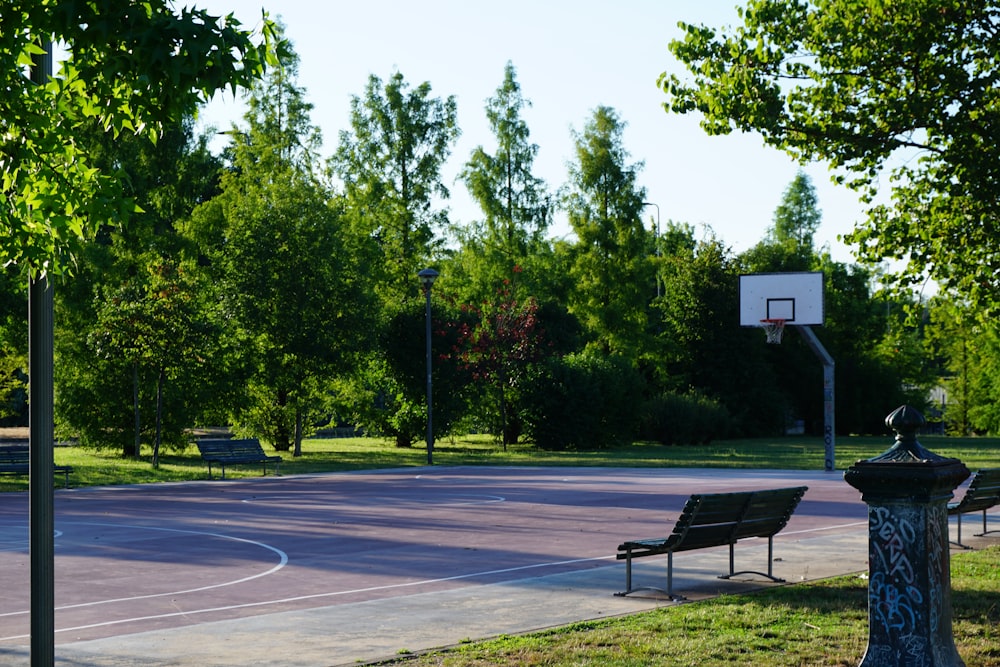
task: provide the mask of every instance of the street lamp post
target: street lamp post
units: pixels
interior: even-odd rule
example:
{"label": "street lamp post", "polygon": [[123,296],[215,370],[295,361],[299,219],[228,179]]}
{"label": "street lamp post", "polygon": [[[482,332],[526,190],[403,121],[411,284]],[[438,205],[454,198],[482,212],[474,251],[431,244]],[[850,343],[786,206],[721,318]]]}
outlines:
{"label": "street lamp post", "polygon": [[425,313],[426,327],[426,387],[427,409],[427,432],[426,436],[427,464],[433,465],[433,452],[432,401],[432,361],[431,338],[432,329],[431,324],[431,288],[439,274],[435,269],[427,268],[418,272],[417,276],[421,283],[426,301]]}
{"label": "street lamp post", "polygon": [[[654,250],[656,256],[659,257],[660,251],[659,245],[660,227],[660,209],[657,203],[651,202],[643,202],[642,206],[652,206],[656,208],[656,222],[654,242],[655,243]],[[657,267],[656,286],[656,296],[660,298],[661,292],[659,274],[659,267]]]}

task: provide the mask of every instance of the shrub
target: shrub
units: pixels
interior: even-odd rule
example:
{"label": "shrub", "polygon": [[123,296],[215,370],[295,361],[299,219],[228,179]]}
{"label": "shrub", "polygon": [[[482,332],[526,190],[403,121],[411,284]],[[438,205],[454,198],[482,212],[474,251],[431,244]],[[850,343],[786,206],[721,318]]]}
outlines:
{"label": "shrub", "polygon": [[663,444],[708,444],[714,439],[729,436],[731,429],[731,417],[725,407],[716,401],[696,393],[680,394],[676,393],[664,393],[647,401],[644,406],[640,428],[641,439],[657,441]]}
{"label": "shrub", "polygon": [[524,421],[525,431],[537,447],[548,450],[595,449],[630,444],[636,437],[638,417],[635,408],[641,403],[642,377],[624,360],[581,354],[551,359],[541,365],[526,387]]}

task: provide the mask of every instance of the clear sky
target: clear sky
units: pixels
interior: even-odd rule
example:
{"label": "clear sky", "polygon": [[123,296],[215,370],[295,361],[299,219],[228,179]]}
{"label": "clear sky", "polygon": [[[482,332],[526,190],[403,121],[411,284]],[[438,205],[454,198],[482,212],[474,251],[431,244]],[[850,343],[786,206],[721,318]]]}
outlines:
{"label": "clear sky", "polygon": [[[535,172],[554,190],[566,181],[567,163],[574,157],[571,131],[581,132],[596,106],[612,106],[626,123],[624,142],[632,163],[644,163],[638,183],[647,189],[647,223],[655,219],[658,209],[663,226],[669,220],[693,224],[700,236],[708,227],[737,253],[747,249],[764,237],[783,192],[800,168],[785,155],[764,145],[758,135],[705,136],[696,117],[668,115],[661,107],[665,97],[655,84],[661,71],[684,72],[666,48],[671,39],[681,36],[678,21],[720,26],[736,23],[735,0],[513,0],[485,2],[478,0],[370,0],[350,2],[314,0],[189,0],[193,4],[217,14],[233,13],[247,27],[258,23],[262,7],[281,20],[301,60],[299,82],[313,106],[312,122],[323,130],[325,154],[333,153],[341,130],[347,130],[350,98],[362,95],[370,73],[386,81],[397,69],[412,87],[429,81],[434,97],[456,96],[462,133],[443,176],[453,195],[447,205],[456,223],[479,218],[480,211],[454,179],[474,148],[481,145],[491,153],[495,146],[485,118],[484,105],[502,81],[506,62],[513,62],[523,94],[533,105],[522,114],[539,149]],[[838,236],[851,230],[864,213],[855,193],[831,183],[825,165],[805,166],[816,188],[824,218],[816,237],[817,246],[828,246],[837,261],[852,262],[852,256]],[[239,100],[217,97],[203,114],[203,122],[225,128],[243,113]],[[564,218],[557,217],[551,234],[561,236],[572,233]]]}

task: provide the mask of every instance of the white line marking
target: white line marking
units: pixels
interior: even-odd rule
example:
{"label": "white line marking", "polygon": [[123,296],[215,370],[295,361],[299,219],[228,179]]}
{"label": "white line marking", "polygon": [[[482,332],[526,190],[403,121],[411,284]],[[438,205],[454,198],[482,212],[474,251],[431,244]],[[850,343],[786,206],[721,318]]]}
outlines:
{"label": "white line marking", "polygon": [[[324,598],[330,598],[353,594],[399,589],[468,579],[485,576],[557,566],[616,559],[616,555],[540,563],[425,580],[348,590],[321,593],[217,607],[122,619],[72,627],[55,629],[56,633],[78,631],[129,623],[217,612],[221,612]],[[58,608],[65,609],[92,606],[103,604],[194,592],[241,583],[271,574],[284,567],[288,559],[285,552],[266,544],[243,538],[237,538],[221,534],[187,530],[133,526],[137,528],[183,533],[207,535],[257,545],[281,554],[281,563],[268,571],[231,582],[182,591],[72,605]],[[781,533],[785,535],[800,534],[867,525],[867,521]],[[0,642],[29,638],[29,634],[0,638]],[[81,522],[87,525],[98,525],[116,527],[129,527],[118,524]],[[14,614],[0,614],[7,617]]]}
{"label": "white line marking", "polygon": [[[78,525],[87,525],[190,534],[206,536],[258,546],[278,554],[280,562],[267,571],[238,579],[195,588],[136,596],[95,601],[61,606],[54,608],[58,611],[78,608],[91,607],[108,604],[199,592],[243,583],[272,574],[283,568],[288,563],[288,556],[284,551],[263,542],[216,533],[201,531],[132,525],[88,522],[74,522]],[[28,614],[30,611],[13,611],[15,612],[0,613],[0,617],[7,617]]]}
{"label": "white line marking", "polygon": [[[614,555],[602,557],[579,559],[536,564],[453,576],[449,577],[343,591],[338,591],[298,596],[275,600],[254,602],[211,608],[192,610],[110,621],[66,628],[56,628],[55,633],[77,631],[128,623],[162,619],[180,616],[192,616],[198,614],[226,611],[328,597],[335,597],[344,595],[418,586],[472,578],[481,576],[533,569],[545,567],[612,559]],[[5,637],[0,637],[0,642],[28,638],[31,634]]]}

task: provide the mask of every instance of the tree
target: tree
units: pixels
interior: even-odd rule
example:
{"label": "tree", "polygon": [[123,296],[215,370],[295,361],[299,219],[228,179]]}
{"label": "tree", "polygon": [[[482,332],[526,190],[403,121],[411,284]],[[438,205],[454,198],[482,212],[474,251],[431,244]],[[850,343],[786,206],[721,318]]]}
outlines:
{"label": "tree", "polygon": [[[212,321],[193,262],[184,258],[185,242],[176,228],[198,204],[216,195],[221,162],[207,151],[207,137],[194,137],[194,121],[189,117],[165,130],[155,146],[143,137],[128,135],[113,138],[101,132],[82,133],[77,140],[88,147],[89,158],[101,169],[119,168],[130,175],[122,191],[138,205],[123,225],[103,225],[95,239],[80,251],[74,276],[59,292],[55,303],[59,329],[74,333],[55,337],[59,363],[55,370],[60,389],[56,404],[56,424],[62,433],[92,447],[120,447],[123,456],[139,456],[143,436],[150,437],[156,465],[161,442],[171,445],[186,445],[184,429],[191,427],[215,388],[210,381],[212,364],[218,359],[207,336],[199,335]],[[157,356],[165,364],[162,378],[152,370],[151,341],[160,335],[172,353]],[[168,293],[180,297],[170,308],[161,308]],[[148,332],[135,331],[141,321],[148,322]],[[150,433],[142,427],[149,422],[156,428]],[[194,358],[208,363],[191,363]]]}
{"label": "tree", "polygon": [[572,274],[577,285],[569,305],[589,333],[591,347],[606,354],[622,355],[632,362],[636,361],[643,346],[647,317],[647,306],[654,293],[653,268],[648,251],[651,246],[641,220],[645,190],[635,184],[641,164],[627,164],[628,154],[623,145],[624,124],[613,109],[599,106],[581,133],[574,133],[576,161],[570,164],[568,189],[564,197],[564,206],[578,241],[573,251]]}
{"label": "tree", "polygon": [[[124,454],[139,457],[141,427],[140,400],[141,391],[140,372],[150,374],[154,387],[154,431],[151,466],[158,468],[164,425],[166,387],[168,379],[184,385],[185,381],[198,376],[199,368],[209,356],[210,340],[220,333],[206,318],[198,300],[198,287],[185,268],[154,258],[145,275],[133,276],[119,287],[100,291],[97,309],[97,321],[87,340],[88,348],[98,357],[113,362],[101,367],[105,370],[112,368],[115,360],[131,365],[132,385],[132,406],[135,426],[133,447],[123,440]],[[89,410],[74,420],[80,429],[82,439],[103,441],[112,438],[116,430],[123,435],[128,432],[115,417],[114,410]],[[188,420],[173,418],[168,423],[172,443],[182,443],[184,429],[192,424]],[[179,392],[169,415],[176,417],[185,414],[184,392]],[[101,399],[91,394],[76,404],[80,407],[102,403]],[[100,388],[110,390],[120,383],[111,378]]]}
{"label": "tree", "polygon": [[448,198],[449,192],[441,180],[441,170],[460,131],[457,125],[457,106],[454,96],[443,99],[431,97],[431,86],[426,81],[411,91],[402,74],[396,71],[386,83],[374,75],[370,77],[363,97],[353,97],[351,101],[350,130],[343,131],[331,166],[343,182],[348,212],[361,232],[377,240],[380,254],[371,267],[383,298],[390,301],[402,299],[413,293],[414,272],[431,258],[436,229],[446,222],[446,213],[435,208],[435,197]]}
{"label": "tree", "polygon": [[495,396],[501,441],[505,452],[508,444],[517,442],[522,428],[522,420],[517,407],[521,389],[525,383],[533,365],[543,357],[543,337],[538,316],[539,306],[533,298],[522,304],[513,299],[510,290],[502,290],[498,302],[488,309],[479,312],[479,322],[468,334],[462,356],[471,371],[473,381],[485,385],[486,393]]}
{"label": "tree", "polygon": [[[1000,306],[1000,254],[996,240],[1000,225],[1000,203],[995,194],[1000,177],[1000,107],[997,8],[993,2],[968,3],[960,0],[856,3],[845,0],[751,0],[740,10],[741,24],[725,32],[684,23],[685,37],[671,43],[670,49],[691,71],[690,81],[664,73],[658,82],[667,96],[666,108],[676,113],[702,113],[702,127],[712,135],[734,131],[759,131],[765,143],[785,151],[801,161],[822,160],[838,171],[837,179],[858,190],[869,205],[868,220],[847,237],[864,261],[901,260],[902,267],[890,276],[899,287],[923,282],[927,275],[989,312]],[[876,200],[882,182],[891,183],[891,196]]]}
{"label": "tree", "polygon": [[24,324],[24,314],[26,310],[26,295],[25,284],[18,274],[17,267],[9,266],[0,271],[0,425],[27,425],[27,393],[28,339]]}
{"label": "tree", "polygon": [[[86,149],[75,140],[80,133],[99,127],[114,134],[139,133],[155,141],[165,124],[176,120],[220,89],[246,86],[258,76],[276,45],[270,21],[264,23],[262,44],[256,45],[232,15],[220,19],[198,9],[184,9],[178,17],[167,0],[109,5],[51,0],[15,0],[4,7],[0,54],[0,233],[8,241],[0,246],[0,264],[15,263],[38,275],[63,272],[73,266],[69,259],[102,224],[126,218],[134,208],[121,191],[124,174],[95,169]],[[68,56],[61,64],[59,75],[42,84],[29,81],[26,68],[45,53],[42,39],[66,44]]]}
{"label": "tree", "polygon": [[303,435],[319,418],[328,416],[329,379],[357,353],[371,326],[367,281],[362,263],[362,242],[347,225],[342,205],[312,170],[321,139],[309,120],[310,105],[304,100],[304,91],[296,86],[297,58],[291,51],[283,56],[281,69],[270,72],[261,86],[252,88],[246,117],[247,131],[233,128],[232,169],[223,175],[221,195],[196,210],[190,232],[207,257],[227,322],[226,329],[234,338],[246,379],[245,403],[231,412],[237,428],[261,436],[277,449],[300,455]]}
{"label": "tree", "polygon": [[[412,89],[397,70],[386,83],[372,74],[363,96],[351,98],[350,130],[343,130],[331,166],[343,184],[345,214],[359,236],[374,240],[375,250],[365,249],[364,263],[368,280],[373,284],[378,300],[379,329],[384,333],[359,366],[360,370],[345,393],[351,396],[346,403],[364,422],[392,435],[398,446],[409,446],[418,434],[416,413],[426,414],[420,403],[426,381],[407,373],[407,362],[395,355],[423,336],[405,325],[407,314],[422,305],[415,273],[431,263],[441,242],[436,233],[448,222],[446,212],[435,207],[440,199],[448,198],[449,192],[441,179],[441,170],[458,135],[456,98],[433,98],[430,84],[425,82]],[[446,426],[444,406],[435,405],[435,432]],[[372,396],[371,404],[358,404],[357,397]],[[405,340],[393,340],[392,335],[404,336]]]}
{"label": "tree", "polygon": [[[671,226],[667,228],[675,250],[664,255],[664,290],[666,297],[657,303],[663,329],[658,335],[663,353],[658,369],[660,387],[671,392],[694,392],[722,402],[733,419],[733,426],[740,435],[774,435],[783,426],[787,402],[777,384],[777,376],[769,363],[767,350],[758,333],[737,327],[739,262],[718,238],[711,237],[695,242],[691,226]],[[689,240],[682,241],[685,231]]]}
{"label": "tree", "polygon": [[[927,303],[926,351],[940,363],[940,383],[948,393],[943,415],[946,431],[951,434],[965,436],[973,434],[979,424],[994,425],[998,422],[992,415],[996,410],[993,386],[999,383],[993,378],[998,377],[994,358],[997,348],[996,328],[988,323],[980,323],[975,319],[971,308],[953,295],[937,295]],[[987,418],[977,420],[972,415]],[[990,431],[989,425],[981,431]]]}
{"label": "tree", "polygon": [[513,289],[515,298],[531,293],[532,276],[523,275],[529,256],[538,252],[545,242],[544,235],[550,220],[550,203],[543,180],[531,173],[539,146],[529,142],[530,132],[521,114],[531,103],[522,96],[514,66],[508,61],[503,81],[492,98],[487,100],[486,115],[497,144],[495,154],[490,154],[482,146],[476,147],[460,175],[473,198],[477,201],[484,215],[482,223],[461,235],[464,252],[472,255],[466,280],[472,289],[469,301],[479,303],[490,298],[502,289]]}
{"label": "tree", "polygon": [[779,204],[774,213],[774,224],[769,234],[774,243],[788,247],[796,254],[809,257],[814,253],[814,235],[821,223],[822,217],[815,188],[808,175],[800,170],[786,189]]}

